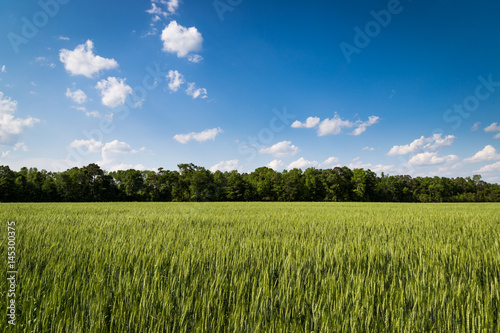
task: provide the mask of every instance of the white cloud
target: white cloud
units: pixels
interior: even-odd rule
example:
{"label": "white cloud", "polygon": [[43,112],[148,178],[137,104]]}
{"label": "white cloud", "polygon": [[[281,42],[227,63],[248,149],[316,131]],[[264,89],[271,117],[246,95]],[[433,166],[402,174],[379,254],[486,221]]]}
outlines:
{"label": "white cloud", "polygon": [[493,123],[484,129],[485,132],[498,132],[500,131],[500,127],[496,121],[495,123]]}
{"label": "white cloud", "polygon": [[397,168],[393,165],[387,165],[379,164],[375,165],[370,163],[364,163],[360,160],[359,156],[352,161],[355,163],[350,163],[350,164],[346,166],[351,169],[363,169],[368,170],[368,169],[378,174],[383,173],[381,172],[388,173],[398,174],[404,173],[404,171]]}
{"label": "white cloud", "polygon": [[188,61],[192,62],[193,63],[197,63],[201,62],[204,58],[200,55],[196,54],[191,55],[191,54],[187,56]]}
{"label": "white cloud", "polygon": [[454,142],[456,138],[455,136],[451,135],[449,135],[444,138],[442,138],[442,134],[434,134],[433,137],[428,139],[429,143],[423,147],[426,149],[432,150],[434,149],[451,146]]}
{"label": "white cloud", "polygon": [[120,163],[122,164],[118,164],[110,166],[107,167],[107,171],[113,172],[114,171],[127,170],[131,169],[138,170],[144,170],[146,169],[144,165],[140,164],[132,165],[133,164],[128,164]]}
{"label": "white cloud", "polygon": [[297,120],[290,126],[293,128],[313,128],[319,124],[320,120],[320,118],[318,117],[308,117],[305,122],[306,123],[303,123]]}
{"label": "white cloud", "polygon": [[299,121],[295,121],[291,126],[293,128],[317,128],[318,136],[333,135],[337,135],[341,133],[344,128],[355,128],[350,134],[357,136],[361,134],[366,131],[367,127],[371,126],[379,122],[379,117],[375,116],[370,116],[368,120],[364,122],[360,120],[353,122],[347,120],[343,120],[336,112],[332,119],[327,118],[322,121],[317,117],[308,117],[304,123]]}
{"label": "white cloud", "polygon": [[169,80],[168,86],[171,91],[176,92],[177,92],[181,85],[185,83],[185,80],[182,74],[180,74],[176,69],[175,71],[171,70],[170,70],[167,77]]}
{"label": "white cloud", "polygon": [[469,158],[464,159],[464,162],[469,163],[476,163],[488,161],[500,160],[500,154],[498,154],[495,148],[491,145],[487,145],[484,149],[478,152],[473,156]]}
{"label": "white cloud", "polygon": [[17,110],[17,101],[13,100],[9,97],[4,96],[3,92],[0,91],[0,145],[6,145],[10,146],[16,144],[17,138],[24,130],[26,128],[34,126],[40,120],[35,118],[31,117],[24,119],[14,117],[14,114]]}
{"label": "white cloud", "polygon": [[[146,11],[148,13],[153,15],[153,21],[158,21],[160,15],[164,17],[175,14],[179,6],[179,0],[152,0],[152,8]],[[166,7],[166,9],[165,10],[160,7]],[[159,4],[158,6],[155,4]]]}
{"label": "white cloud", "polygon": [[69,41],[71,39],[69,37],[61,36],[59,36],[58,39],[61,40]]}
{"label": "white cloud", "polygon": [[10,155],[10,151],[4,151],[6,152],[2,152],[1,157],[1,158],[5,158],[8,157],[9,153]]}
{"label": "white cloud", "polygon": [[411,158],[408,163],[410,165],[416,166],[435,165],[458,161],[459,157],[455,155],[439,156],[437,152],[425,152],[416,155]]}
{"label": "white cloud", "polygon": [[70,145],[70,147],[78,150],[83,154],[90,153],[101,153],[102,160],[97,162],[101,167],[109,171],[125,170],[133,168],[137,170],[143,170],[144,166],[141,164],[134,165],[130,164],[124,164],[120,162],[121,156],[129,154],[135,154],[144,151],[144,147],[137,150],[133,149],[129,144],[116,140],[107,143],[103,143],[94,139],[89,140],[74,140]]}
{"label": "white cloud", "polygon": [[179,58],[185,57],[190,53],[198,51],[202,49],[203,38],[200,32],[194,27],[187,28],[180,25],[179,26],[175,20],[170,22],[168,26],[162,31],[161,39],[163,42],[163,51],[171,53],[176,53]]}
{"label": "white cloud", "polygon": [[293,168],[301,169],[305,169],[313,167],[315,168],[319,166],[319,163],[316,161],[308,161],[302,157],[295,161],[294,161],[288,165],[287,169],[290,170],[295,169]]}
{"label": "white cloud", "polygon": [[121,142],[117,140],[103,144],[101,152],[102,154],[102,162],[100,162],[100,165],[107,166],[107,165],[116,164],[118,160],[120,155],[130,154],[134,154],[145,150],[145,148],[140,148],[142,149],[136,150],[132,149],[130,145],[124,142]]}
{"label": "white cloud", "polygon": [[320,164],[320,167],[325,168],[325,167],[329,167],[338,165],[339,159],[336,157],[329,157],[329,158],[324,161],[324,162]]}
{"label": "white cloud", "polygon": [[500,161],[493,164],[483,166],[483,167],[478,170],[474,171],[476,173],[485,173],[496,172],[500,172]]}
{"label": "white cloud", "polygon": [[39,64],[40,66],[44,66],[48,67],[52,69],[56,67],[56,65],[55,64],[50,62],[44,57],[36,57],[35,60],[35,62]]}
{"label": "white cloud", "polygon": [[94,153],[101,151],[102,147],[103,147],[103,143],[94,139],[90,139],[92,140],[74,140],[70,145],[71,148],[81,149],[84,148],[87,152]]}
{"label": "white cloud", "polygon": [[13,150],[16,151],[20,150],[24,151],[28,151],[28,148],[24,142],[19,142],[15,144]]}
{"label": "white cloud", "polygon": [[374,151],[375,149],[375,148],[367,146],[367,147],[362,148],[362,150],[369,151]]}
{"label": "white cloud", "polygon": [[153,2],[152,4],[152,8],[148,10],[145,11],[148,13],[154,15],[154,16],[153,20],[156,21],[160,20],[159,15],[166,17],[168,15],[167,12],[164,11]]}
{"label": "white cloud", "polygon": [[2,68],[1,66],[0,70],[2,73],[6,73],[6,65],[2,65]]}
{"label": "white cloud", "polygon": [[482,122],[477,122],[471,127],[471,131],[478,131],[480,127],[481,123]]}
{"label": "white cloud", "polygon": [[388,156],[403,155],[411,154],[423,150],[435,150],[442,147],[451,146],[457,137],[449,135],[444,138],[443,139],[442,134],[434,134],[432,137],[426,138],[422,136],[411,143],[407,145],[403,145],[399,146],[395,145],[391,149],[387,154]]}
{"label": "white cloud", "polygon": [[212,172],[219,171],[225,172],[226,171],[230,171],[237,170],[238,172],[242,172],[243,168],[239,163],[239,160],[235,159],[236,160],[222,161],[220,162],[210,168],[211,173]]}
{"label": "white cloud", "polygon": [[[500,127],[496,121],[495,123],[493,123],[489,126],[484,129],[485,132],[500,132]],[[499,133],[494,136],[495,139],[500,139],[500,133]]]}
{"label": "white cloud", "polygon": [[88,111],[87,108],[86,108],[82,106],[71,106],[71,108],[73,108],[79,111],[84,112],[86,116],[91,117],[97,118],[99,119],[106,118],[112,121],[113,117],[113,113],[109,113],[105,115],[104,115],[97,111]]}
{"label": "white cloud", "polygon": [[265,165],[268,167],[276,171],[277,171],[283,168],[284,164],[281,160],[276,159]]}
{"label": "white cloud", "polygon": [[65,95],[66,97],[71,99],[76,103],[81,104],[85,103],[87,99],[87,95],[80,89],[78,89],[74,91],[71,91],[68,87]]}
{"label": "white cloud", "polygon": [[335,114],[335,116],[331,119],[328,118],[324,120],[319,124],[318,133],[319,136],[332,135],[337,135],[341,133],[344,127],[349,128],[354,127],[353,123],[347,120],[343,120],[337,115],[339,114]]}
{"label": "white cloud", "polygon": [[290,157],[295,155],[299,152],[299,148],[294,145],[293,145],[291,141],[282,141],[270,147],[263,148],[259,150],[260,155],[261,154],[271,154],[275,157],[279,158],[284,157]]}
{"label": "white cloud", "polygon": [[195,83],[188,83],[188,87],[186,90],[186,94],[194,99],[200,97],[203,99],[207,98],[207,90],[204,88],[196,88],[196,87]]}
{"label": "white cloud", "polygon": [[202,142],[210,140],[215,140],[215,137],[220,133],[223,131],[219,128],[214,128],[212,129],[208,129],[198,133],[194,132],[193,132],[186,134],[178,134],[173,137],[174,139],[180,143],[185,144],[193,140],[200,142]]}
{"label": "white cloud", "polygon": [[500,177],[495,176],[493,177],[488,177],[484,178],[486,182],[487,181],[489,183],[495,184],[500,178]]}
{"label": "white cloud", "polygon": [[109,107],[114,108],[120,106],[124,104],[127,96],[132,93],[132,88],[125,84],[125,79],[122,79],[114,77],[108,77],[107,80],[101,80],[96,86],[97,89],[101,90],[102,100],[102,104]]}
{"label": "white cloud", "polygon": [[174,14],[178,8],[179,6],[179,0],[167,0],[169,1],[156,0],[159,2],[167,5],[167,10],[172,14]]}
{"label": "white cloud", "polygon": [[383,173],[381,172],[388,173],[398,173],[399,170],[396,169],[394,165],[381,165],[383,164],[371,165],[370,163],[370,167],[368,169],[378,174]]}
{"label": "white cloud", "polygon": [[357,124],[358,127],[351,133],[356,136],[357,136],[361,134],[366,131],[366,128],[375,124],[378,123],[379,119],[379,117],[375,116],[370,116],[368,121],[367,121]]}
{"label": "white cloud", "polygon": [[60,60],[64,65],[66,70],[72,75],[82,75],[91,78],[97,74],[104,70],[113,69],[118,67],[118,63],[113,59],[109,59],[94,55],[93,50],[94,46],[92,41],[88,40],[85,44],[78,45],[73,51],[65,49],[60,49]]}

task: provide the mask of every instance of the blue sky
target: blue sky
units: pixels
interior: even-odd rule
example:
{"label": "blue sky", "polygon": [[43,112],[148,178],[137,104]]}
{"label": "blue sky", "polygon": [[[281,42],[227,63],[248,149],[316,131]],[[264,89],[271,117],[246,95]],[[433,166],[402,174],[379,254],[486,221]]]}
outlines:
{"label": "blue sky", "polygon": [[265,165],[281,170],[296,167],[330,168],[338,165],[370,169],[379,173],[458,177],[480,173],[487,181],[498,182],[500,177],[500,44],[497,17],[500,4],[491,0],[475,4],[465,1],[350,1],[305,3],[296,1],[244,1],[234,0],[200,1],[153,0],[145,1],[99,1],[43,0],[39,2],[1,2],[0,10],[0,163],[18,169],[23,166],[43,168],[55,171],[97,162],[106,170],[131,168],[150,169],[161,167],[173,170],[178,163],[194,163],[207,168],[248,172]]}

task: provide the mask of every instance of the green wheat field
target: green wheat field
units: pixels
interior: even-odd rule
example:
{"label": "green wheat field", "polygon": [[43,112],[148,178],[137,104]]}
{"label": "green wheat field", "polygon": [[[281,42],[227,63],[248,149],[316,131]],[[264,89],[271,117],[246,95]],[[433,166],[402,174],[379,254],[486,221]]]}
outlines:
{"label": "green wheat field", "polygon": [[[4,315],[2,331],[34,332],[500,332],[500,204],[389,204],[355,203],[86,203],[81,204],[0,204],[1,238],[1,256],[7,267],[7,222],[16,221],[16,258],[18,273],[16,297],[16,326],[10,328]],[[7,280],[2,278],[2,312],[6,314],[7,296]]]}

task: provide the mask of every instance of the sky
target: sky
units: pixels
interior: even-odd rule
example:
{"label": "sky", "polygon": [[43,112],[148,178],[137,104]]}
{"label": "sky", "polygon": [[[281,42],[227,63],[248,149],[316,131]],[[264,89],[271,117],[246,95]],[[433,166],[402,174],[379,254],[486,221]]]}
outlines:
{"label": "sky", "polygon": [[389,0],[385,1],[304,1],[234,0],[197,1],[183,0],[103,1],[41,0],[37,1],[1,1],[0,7],[0,163],[18,171],[23,166],[56,171],[96,163],[108,171],[131,168],[153,170],[159,167],[175,171],[178,163],[192,163],[212,170],[250,172],[262,165],[280,171],[295,168],[348,166],[396,175],[463,177],[480,173],[487,182],[500,182],[500,32],[498,2]]}

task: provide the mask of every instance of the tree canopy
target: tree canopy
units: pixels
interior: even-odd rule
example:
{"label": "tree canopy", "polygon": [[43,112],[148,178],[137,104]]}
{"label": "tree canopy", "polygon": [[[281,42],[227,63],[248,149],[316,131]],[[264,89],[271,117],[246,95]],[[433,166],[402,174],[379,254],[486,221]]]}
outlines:
{"label": "tree canopy", "polygon": [[336,167],[332,169],[321,169],[310,168],[304,171],[300,169],[286,170],[279,172],[267,167],[261,167],[250,173],[211,171],[205,168],[191,164],[178,164],[179,170],[171,171],[160,168],[156,171],[141,171],[133,169],[109,172],[104,171],[96,164],[90,164],[82,168],[75,167],[62,172],[51,172],[24,167],[19,171],[13,171],[7,166],[0,166],[0,202],[90,202],[113,201],[332,201],[343,202],[348,201],[371,202],[500,202],[500,185],[484,182],[479,175],[464,178],[426,177],[413,178],[408,175],[385,175],[377,176],[372,170],[356,169],[351,170],[347,167]]}

